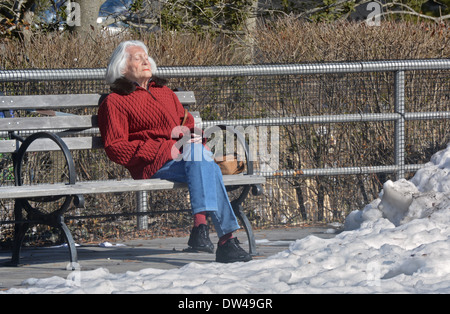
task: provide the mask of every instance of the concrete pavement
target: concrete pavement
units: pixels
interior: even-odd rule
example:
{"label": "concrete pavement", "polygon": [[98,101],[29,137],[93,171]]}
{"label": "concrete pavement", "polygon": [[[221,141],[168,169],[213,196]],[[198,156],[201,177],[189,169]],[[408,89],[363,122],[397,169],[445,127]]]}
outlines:
{"label": "concrete pavement", "polygon": [[[158,238],[150,240],[144,240],[138,239],[115,243],[99,245],[82,245],[77,248],[79,261],[82,270],[91,270],[99,268],[106,268],[112,273],[124,273],[128,271],[137,271],[147,268],[168,269],[181,267],[191,262],[202,263],[214,262],[216,254],[186,252],[188,237],[172,237],[170,238]],[[56,276],[66,278],[70,272],[66,269],[68,262],[68,249],[64,247],[45,248],[22,248],[21,267],[1,266],[11,258],[11,251],[0,251],[0,290],[5,290],[14,287],[19,287],[24,280],[31,278],[46,278]],[[334,237],[337,231],[330,226],[320,226],[318,227],[299,227],[267,229],[255,231],[258,255],[253,259],[262,259],[275,254],[288,248],[290,243],[310,235],[326,238]],[[240,240],[243,248],[248,249],[247,238],[244,231],[240,231],[235,234]],[[215,234],[211,234],[212,243],[218,243]]]}

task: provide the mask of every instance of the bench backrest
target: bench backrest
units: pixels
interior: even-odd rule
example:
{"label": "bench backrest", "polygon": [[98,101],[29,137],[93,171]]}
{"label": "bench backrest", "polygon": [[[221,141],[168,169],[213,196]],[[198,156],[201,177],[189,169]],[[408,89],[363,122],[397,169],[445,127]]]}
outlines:
{"label": "bench backrest", "polygon": [[[44,131],[56,133],[63,137],[68,135],[83,134],[75,137],[67,137],[63,140],[71,150],[96,149],[103,147],[102,141],[99,134],[97,116],[95,115],[76,115],[59,112],[57,110],[65,109],[86,108],[93,108],[98,107],[100,100],[107,95],[95,94],[69,94],[65,95],[47,95],[25,96],[0,96],[0,112],[6,112],[22,110],[40,113],[46,116],[28,117],[10,117],[0,118],[0,153],[11,153],[15,152],[20,144],[15,140],[10,138],[10,133],[14,132],[20,136],[26,137],[27,134]],[[60,150],[56,144],[49,140],[42,139],[35,142],[29,147],[28,151],[43,151]],[[195,97],[193,92],[175,92],[181,103],[186,107],[195,104]],[[193,117],[199,122],[200,116],[196,112]]]}

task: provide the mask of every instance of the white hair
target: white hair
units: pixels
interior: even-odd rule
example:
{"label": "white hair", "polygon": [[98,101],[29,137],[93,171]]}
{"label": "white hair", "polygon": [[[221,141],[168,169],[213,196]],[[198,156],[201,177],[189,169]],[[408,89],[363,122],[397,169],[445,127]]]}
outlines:
{"label": "white hair", "polygon": [[[118,79],[123,77],[123,73],[129,56],[126,50],[128,47],[137,46],[143,48],[148,56],[148,50],[144,43],[135,39],[130,41],[125,41],[119,44],[119,45],[114,51],[111,57],[107,68],[106,75],[105,79],[107,84],[111,85]],[[155,62],[150,56],[148,59],[151,66],[151,71],[153,75],[156,71],[157,67]]]}

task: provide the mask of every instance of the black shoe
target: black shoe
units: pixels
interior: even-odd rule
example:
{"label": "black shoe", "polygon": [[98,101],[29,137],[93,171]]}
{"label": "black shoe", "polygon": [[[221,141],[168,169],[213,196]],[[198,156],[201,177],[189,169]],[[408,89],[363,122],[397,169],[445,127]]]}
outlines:
{"label": "black shoe", "polygon": [[243,249],[239,246],[239,242],[237,238],[233,238],[228,240],[224,245],[218,246],[216,253],[216,262],[224,263],[243,262],[249,262],[253,258]]}
{"label": "black shoe", "polygon": [[211,253],[215,252],[214,251],[214,246],[209,237],[209,229],[207,225],[203,224],[202,224],[197,227],[193,227],[190,236],[188,243],[188,244],[192,250],[197,251],[201,251]]}

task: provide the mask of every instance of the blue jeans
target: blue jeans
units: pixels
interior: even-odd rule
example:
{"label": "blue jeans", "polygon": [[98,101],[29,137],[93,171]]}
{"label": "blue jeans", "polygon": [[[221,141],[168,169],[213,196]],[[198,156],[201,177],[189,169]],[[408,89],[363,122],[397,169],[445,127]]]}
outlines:
{"label": "blue jeans", "polygon": [[178,182],[187,183],[189,189],[192,212],[194,214],[205,211],[209,213],[219,237],[237,230],[240,228],[230,202],[224,185],[221,171],[219,167],[213,160],[212,153],[204,148],[202,144],[193,144],[189,145],[185,145],[181,160],[172,160],[167,162],[153,177]]}

